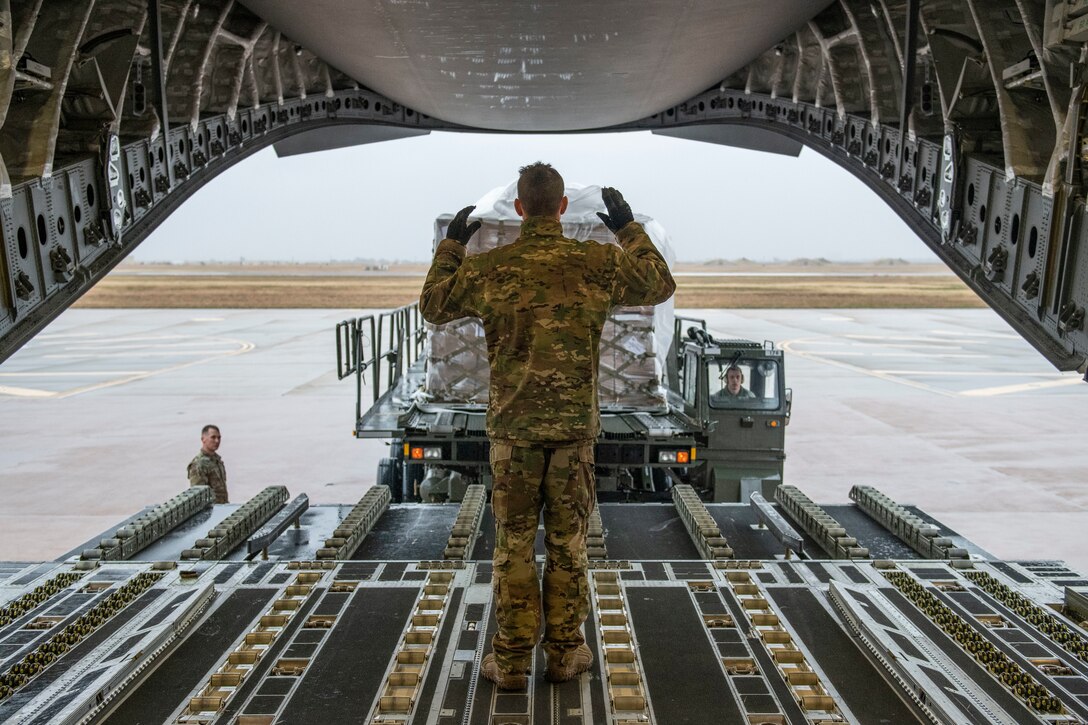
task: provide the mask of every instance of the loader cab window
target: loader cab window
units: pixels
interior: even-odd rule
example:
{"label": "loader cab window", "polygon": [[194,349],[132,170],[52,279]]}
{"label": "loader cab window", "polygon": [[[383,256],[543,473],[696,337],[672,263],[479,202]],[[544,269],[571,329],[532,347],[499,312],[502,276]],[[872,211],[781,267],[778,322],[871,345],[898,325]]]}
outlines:
{"label": "loader cab window", "polygon": [[774,360],[757,360],[741,358],[734,361],[732,357],[724,357],[709,361],[710,399],[710,407],[717,409],[755,409],[770,410],[779,408],[779,363]]}
{"label": "loader cab window", "polygon": [[684,359],[683,386],[684,400],[690,406],[694,407],[696,403],[698,377],[697,373],[698,369],[698,365],[697,356],[693,354],[687,354]]}

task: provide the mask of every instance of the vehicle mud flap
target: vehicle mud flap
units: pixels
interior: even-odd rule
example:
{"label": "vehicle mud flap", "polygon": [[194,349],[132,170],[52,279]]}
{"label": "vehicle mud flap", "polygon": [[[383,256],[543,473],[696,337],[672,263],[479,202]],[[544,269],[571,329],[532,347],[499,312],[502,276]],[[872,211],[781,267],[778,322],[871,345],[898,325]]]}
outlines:
{"label": "vehicle mud flap", "polygon": [[403,479],[403,487],[401,500],[405,502],[418,500],[417,490],[418,486],[425,477],[426,470],[424,464],[408,463],[404,463],[403,468],[404,474]]}

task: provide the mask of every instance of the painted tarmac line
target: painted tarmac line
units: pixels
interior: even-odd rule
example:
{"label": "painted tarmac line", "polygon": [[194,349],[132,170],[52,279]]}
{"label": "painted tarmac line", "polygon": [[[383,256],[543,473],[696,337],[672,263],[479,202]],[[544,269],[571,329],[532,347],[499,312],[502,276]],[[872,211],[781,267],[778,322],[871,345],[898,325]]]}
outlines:
{"label": "painted tarmac line", "polygon": [[875,370],[874,372],[893,375],[938,376],[992,377],[1042,377],[1056,379],[1060,377],[1064,378],[1065,374],[1050,372],[990,372],[968,371],[932,371],[898,370],[891,369],[887,370]]}
{"label": "painted tarmac line", "polygon": [[105,370],[103,371],[44,371],[22,372],[0,372],[0,378],[9,377],[65,377],[88,376],[126,376],[140,374],[147,372],[146,370],[116,371]]}
{"label": "painted tarmac line", "polygon": [[176,357],[196,355],[213,355],[226,354],[232,351],[216,350],[186,350],[130,351],[114,353],[98,352],[82,352],[62,353],[40,356],[44,359],[56,360],[89,359],[148,357]]}
{"label": "painted tarmac line", "polygon": [[87,331],[82,332],[54,333],[44,333],[37,335],[34,339],[39,342],[63,339],[68,338],[88,337],[97,335],[98,333]]}
{"label": "painted tarmac line", "polygon": [[[118,386],[228,357],[244,354],[256,348],[255,344],[247,341],[225,338],[214,338],[223,342],[229,342],[238,346],[232,350],[202,351],[205,357],[151,370],[126,372],[120,377],[63,391],[52,391],[11,386],[0,386],[0,395],[9,395],[15,397],[45,397],[61,399],[99,390]],[[99,375],[116,374],[108,372],[88,372],[83,375]],[[55,377],[64,377],[66,373],[57,372]],[[92,357],[98,358],[111,356],[100,354]],[[124,353],[119,356],[131,356],[131,353]],[[142,353],[142,357],[155,353]],[[174,353],[176,355],[193,353]],[[46,357],[64,357],[62,356],[42,356]],[[73,357],[88,357],[83,355]]]}
{"label": "painted tarmac line", "polygon": [[173,340],[186,340],[199,339],[197,335],[187,334],[171,334],[144,336],[113,336],[105,337],[98,333],[81,333],[70,337],[77,337],[81,339],[73,340],[58,338],[43,340],[34,339],[35,344],[54,346],[59,345],[69,345],[85,347],[84,343],[98,345],[117,343],[148,342],[157,342]]}
{"label": "painted tarmac line", "polygon": [[1050,388],[1069,386],[1077,384],[1083,384],[1083,380],[1079,375],[1074,377],[1064,377],[1058,380],[1039,381],[1012,385],[983,388],[961,391],[959,395],[971,397],[987,397]]}
{"label": "painted tarmac line", "polygon": [[957,397],[956,393],[944,390],[919,382],[891,375],[880,373],[874,370],[798,350],[793,347],[794,344],[804,344],[806,340],[785,340],[778,346],[783,350],[801,357],[890,382],[936,394],[946,397]]}
{"label": "painted tarmac line", "polygon": [[933,353],[911,352],[902,351],[904,352],[877,352],[867,353],[872,357],[887,357],[910,358],[937,359],[987,359],[992,356],[984,354],[960,353]]}
{"label": "painted tarmac line", "polygon": [[174,365],[140,374],[101,383],[94,384],[62,393],[58,397],[63,398],[134,382],[154,376],[187,368],[211,361],[247,353],[255,348],[255,344],[247,341],[222,339],[226,341],[233,342],[239,346],[237,349],[218,353],[211,356]]}
{"label": "painted tarmac line", "polygon": [[[905,375],[916,376],[938,376],[954,374],[981,377],[991,374],[983,372],[969,372],[945,373],[938,371],[915,371],[870,369],[796,349],[794,344],[806,344],[806,340],[793,340],[780,343],[781,349],[804,358],[842,368],[887,381],[949,397],[988,397],[1049,388],[1069,386],[1083,381],[1080,377],[1063,376],[1059,379],[1038,381],[960,391],[947,391],[927,384],[901,377]],[[943,358],[991,357],[987,355],[932,355],[886,354],[874,353],[873,356],[921,357],[926,359]],[[998,373],[1002,375],[1037,376],[1042,373]]]}
{"label": "painted tarmac line", "polygon": [[892,349],[909,349],[914,350],[923,349],[946,350],[960,350],[964,349],[963,345],[957,344],[952,341],[947,341],[943,342],[923,343],[892,343],[874,342],[854,343],[855,345],[871,347],[876,347]]}
{"label": "painted tarmac line", "polygon": [[959,336],[992,339],[1021,340],[1020,336],[1010,333],[997,333],[947,330],[931,330],[930,334],[936,335]]}
{"label": "painted tarmac line", "polygon": [[33,397],[38,398],[53,397],[57,397],[58,393],[54,391],[0,385],[0,395],[4,395],[16,397]]}
{"label": "painted tarmac line", "polygon": [[[864,339],[864,336],[844,336],[852,338],[859,337],[864,341],[845,343],[835,340],[794,340],[793,343],[803,343],[811,354],[815,354],[811,348],[817,348],[819,354],[834,356],[858,356],[920,358],[964,358],[973,359],[990,358],[988,354],[976,352],[951,352],[965,350],[964,345],[984,345],[984,341],[931,341],[931,344],[874,342]],[[852,348],[865,348],[871,350],[889,350],[885,352],[848,352],[837,346],[847,345]],[[883,340],[904,338],[872,338]],[[792,352],[800,352],[794,348]]]}
{"label": "painted tarmac line", "polygon": [[881,342],[888,341],[890,345],[891,341],[902,343],[929,343],[941,345],[946,345],[952,342],[958,342],[962,344],[985,344],[984,341],[976,341],[961,340],[951,341],[947,339],[943,339],[931,337],[913,336],[877,335],[855,334],[844,334],[843,338],[854,340],[861,340]]}
{"label": "painted tarmac line", "polygon": [[[898,352],[869,352],[826,350],[815,352],[808,349],[807,353],[811,355],[824,355],[832,357],[872,357],[895,358],[950,359],[977,359],[990,358],[991,356],[983,354],[965,353],[923,353],[902,351]],[[794,353],[800,354],[800,350],[792,349]]]}
{"label": "painted tarmac line", "polygon": [[131,350],[162,349],[170,349],[197,346],[206,346],[210,340],[214,341],[220,338],[197,335],[187,335],[166,339],[134,341],[130,339],[122,339],[114,341],[101,339],[87,340],[86,344],[74,343],[66,343],[63,349],[70,351]]}

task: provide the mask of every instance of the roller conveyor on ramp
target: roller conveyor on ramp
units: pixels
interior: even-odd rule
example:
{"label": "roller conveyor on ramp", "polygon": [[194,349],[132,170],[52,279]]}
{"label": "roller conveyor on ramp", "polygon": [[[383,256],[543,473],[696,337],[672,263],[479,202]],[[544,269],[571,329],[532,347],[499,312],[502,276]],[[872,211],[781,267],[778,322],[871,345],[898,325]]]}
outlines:
{"label": "roller conveyor on ramp", "polygon": [[[604,504],[600,506],[600,545],[610,558],[590,561],[591,613],[584,632],[596,658],[592,669],[575,682],[552,685],[543,680],[544,658],[538,652],[528,692],[500,693],[478,673],[495,628],[489,552],[494,524],[483,491],[446,505],[389,504],[378,489],[353,506],[311,506],[297,514],[298,527],[275,517],[263,527],[269,559],[142,561],[93,560],[0,565],[0,689],[0,721],[30,723],[327,723],[532,724],[938,722],[1088,722],[1088,636],[1081,620],[1088,583],[1056,562],[1002,562],[978,556],[960,560],[834,558],[782,504],[704,504],[686,497],[680,504]],[[899,537],[876,524],[857,540],[876,550]],[[843,507],[823,507],[824,512],[853,538]],[[803,540],[803,555],[784,555],[790,529]],[[194,538],[179,527],[158,542]],[[310,552],[308,558],[277,558],[277,551]],[[333,548],[338,556],[320,559],[317,551]],[[767,526],[771,512],[783,519]]]}

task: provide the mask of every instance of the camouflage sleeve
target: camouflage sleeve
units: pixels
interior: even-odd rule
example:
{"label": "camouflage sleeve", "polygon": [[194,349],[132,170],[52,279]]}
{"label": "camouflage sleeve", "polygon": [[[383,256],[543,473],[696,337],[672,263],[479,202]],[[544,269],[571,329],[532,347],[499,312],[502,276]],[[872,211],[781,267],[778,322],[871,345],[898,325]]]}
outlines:
{"label": "camouflage sleeve", "polygon": [[616,251],[617,263],[612,297],[614,303],[620,305],[653,305],[667,300],[675,290],[675,283],[667,264],[640,223],[630,222],[616,234],[623,251]]}
{"label": "camouflage sleeve", "polygon": [[204,485],[209,485],[207,478],[206,472],[196,459],[195,459],[188,464],[187,471],[187,475],[191,486]]}
{"label": "camouflage sleeve", "polygon": [[434,324],[443,324],[463,317],[479,315],[475,300],[475,294],[478,288],[475,272],[468,266],[463,264],[466,254],[465,247],[457,242],[446,238],[439,245],[422,289],[419,306],[424,319]]}

